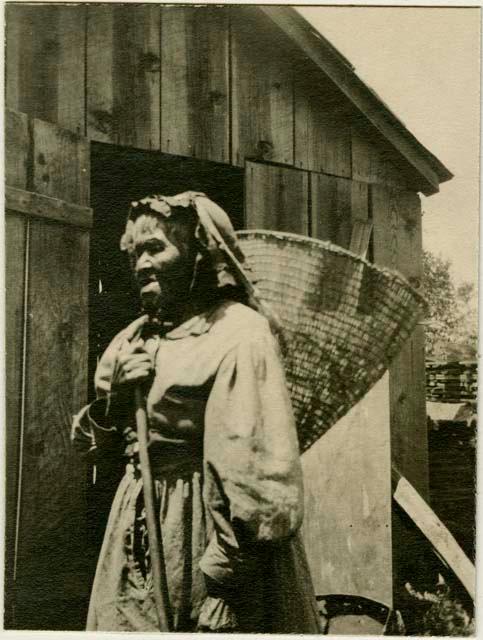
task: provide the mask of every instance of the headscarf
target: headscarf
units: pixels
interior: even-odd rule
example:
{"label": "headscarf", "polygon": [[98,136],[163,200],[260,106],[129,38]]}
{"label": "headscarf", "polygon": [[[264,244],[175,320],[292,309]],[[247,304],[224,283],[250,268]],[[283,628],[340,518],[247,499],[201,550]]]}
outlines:
{"label": "headscarf", "polygon": [[121,250],[130,251],[135,219],[144,213],[169,218],[173,213],[184,209],[194,211],[197,217],[195,237],[202,251],[198,256],[191,289],[195,290],[205,256],[209,256],[210,266],[215,272],[218,289],[226,287],[241,287],[246,295],[248,305],[266,317],[274,334],[281,340],[282,336],[280,323],[266,303],[262,300],[257,290],[249,267],[239,246],[233,226],[226,212],[202,192],[188,191],[174,196],[152,195],[131,203],[125,232],[121,239]]}

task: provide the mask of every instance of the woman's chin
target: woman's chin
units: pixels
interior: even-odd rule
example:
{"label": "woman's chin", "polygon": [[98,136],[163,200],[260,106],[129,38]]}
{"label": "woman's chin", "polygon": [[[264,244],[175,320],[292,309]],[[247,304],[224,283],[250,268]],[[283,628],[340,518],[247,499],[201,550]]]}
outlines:
{"label": "woman's chin", "polygon": [[161,292],[159,288],[152,287],[148,288],[142,289],[140,293],[141,302],[144,309],[149,312],[154,312],[158,311],[161,305],[162,299]]}

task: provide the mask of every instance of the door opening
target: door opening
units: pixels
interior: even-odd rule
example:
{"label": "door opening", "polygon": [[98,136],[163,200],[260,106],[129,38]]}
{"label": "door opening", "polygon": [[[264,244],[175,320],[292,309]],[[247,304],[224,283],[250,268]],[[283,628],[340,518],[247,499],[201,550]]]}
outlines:
{"label": "door opening", "polygon": [[[89,306],[89,402],[94,399],[93,377],[98,359],[114,336],[141,313],[127,258],[120,250],[119,245],[131,202],[148,194],[159,193],[170,196],[188,190],[201,191],[226,210],[236,230],[244,227],[244,170],[232,166],[195,159],[98,143],[91,143],[91,206],[95,213],[90,245]],[[112,498],[123,471],[123,460],[101,460],[89,471],[88,492],[89,545],[92,555],[90,559],[92,578]]]}

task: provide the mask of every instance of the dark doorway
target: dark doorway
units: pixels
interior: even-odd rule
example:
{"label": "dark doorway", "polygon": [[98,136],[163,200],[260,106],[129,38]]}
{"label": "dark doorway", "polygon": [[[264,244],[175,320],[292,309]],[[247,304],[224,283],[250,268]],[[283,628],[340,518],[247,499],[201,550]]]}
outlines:
{"label": "dark doorway", "polygon": [[[113,337],[130,322],[141,314],[126,255],[120,251],[119,244],[131,202],[148,194],[158,193],[172,195],[188,190],[203,192],[222,207],[229,215],[236,230],[244,227],[244,170],[227,165],[154,152],[136,150],[98,143],[91,143],[91,206],[94,212],[94,223],[91,235],[89,291],[89,399],[94,400],[93,378],[97,361]],[[88,508],[90,563],[92,579],[112,498],[123,470],[123,460],[104,460],[98,462],[95,469],[89,469],[88,488]]]}

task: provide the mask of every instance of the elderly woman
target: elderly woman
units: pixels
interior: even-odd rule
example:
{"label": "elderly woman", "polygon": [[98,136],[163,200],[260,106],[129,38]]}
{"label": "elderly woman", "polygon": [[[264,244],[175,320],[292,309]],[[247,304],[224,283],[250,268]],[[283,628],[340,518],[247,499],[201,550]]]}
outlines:
{"label": "elderly woman", "polygon": [[228,216],[204,195],[190,192],[172,197],[150,196],[132,205],[121,247],[128,252],[145,314],[113,339],[100,361],[95,376],[97,399],[75,416],[72,441],[80,451],[93,457],[118,451],[126,460],[126,470],[113,501],[93,585],[87,623],[87,630],[126,631],[154,631],[158,630],[135,418],[134,388],[140,384],[145,395],[149,434],[149,455],[156,493],[156,512],[161,528],[168,597],[175,631],[292,632],[316,634],[319,630],[317,610],[304,552],[297,532],[302,521],[303,493],[297,436],[277,344],[266,318],[255,310],[244,286],[243,258]]}

